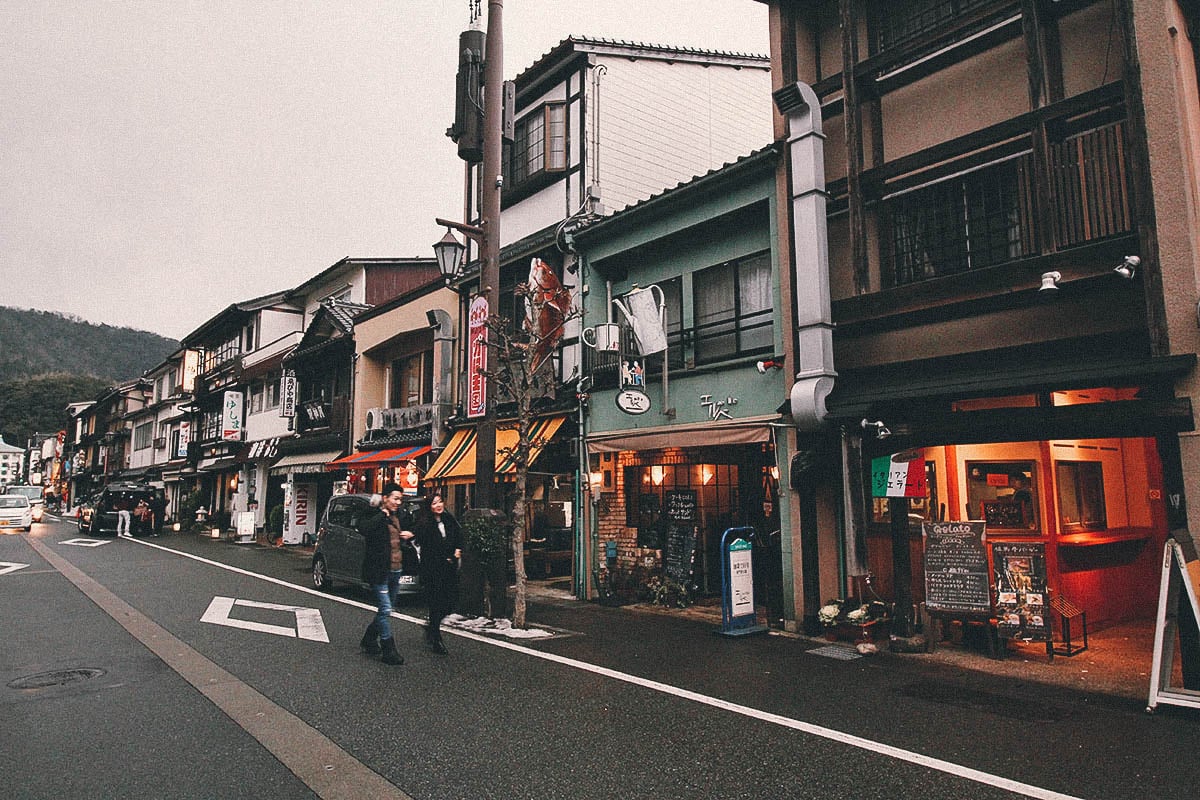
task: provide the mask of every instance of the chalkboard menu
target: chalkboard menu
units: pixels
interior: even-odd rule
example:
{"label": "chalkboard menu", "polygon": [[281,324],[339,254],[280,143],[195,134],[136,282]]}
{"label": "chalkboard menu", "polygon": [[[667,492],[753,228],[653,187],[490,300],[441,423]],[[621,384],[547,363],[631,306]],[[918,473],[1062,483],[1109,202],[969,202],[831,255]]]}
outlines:
{"label": "chalkboard menu", "polygon": [[1048,612],[1045,546],[1040,542],[997,542],[992,544],[993,565],[995,571],[997,631],[1002,638],[1017,638],[1049,641],[1052,634]]}
{"label": "chalkboard menu", "polygon": [[677,489],[665,491],[664,496],[664,509],[668,519],[672,522],[679,523],[692,523],[696,522],[697,496],[695,490]]}
{"label": "chalkboard menu", "polygon": [[927,522],[922,525],[925,554],[926,605],[929,610],[962,614],[985,614],[991,612],[991,603],[987,555],[985,547],[985,524],[981,522]]}
{"label": "chalkboard menu", "polygon": [[696,527],[671,521],[667,528],[664,558],[664,568],[666,576],[673,581],[686,585],[692,583],[692,578],[697,538]]}

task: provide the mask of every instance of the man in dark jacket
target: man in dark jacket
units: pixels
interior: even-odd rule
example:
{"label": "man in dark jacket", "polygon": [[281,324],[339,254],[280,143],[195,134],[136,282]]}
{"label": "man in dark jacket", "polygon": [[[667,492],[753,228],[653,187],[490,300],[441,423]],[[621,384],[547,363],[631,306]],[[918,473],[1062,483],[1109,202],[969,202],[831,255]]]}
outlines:
{"label": "man in dark jacket", "polygon": [[429,610],[429,619],[426,629],[426,644],[434,653],[447,654],[441,635],[440,627],[442,619],[452,611],[457,600],[459,561],[462,557],[463,537],[459,523],[445,508],[442,496],[436,493],[430,497],[429,506],[418,515],[414,525],[414,531],[421,556],[421,575]]}
{"label": "man in dark jacket", "polygon": [[400,523],[396,513],[401,504],[403,497],[400,487],[394,483],[387,483],[383,488],[379,511],[371,511],[359,525],[359,530],[364,538],[364,554],[361,577],[375,595],[378,608],[377,614],[367,629],[360,644],[363,650],[371,655],[381,652],[384,664],[395,665],[403,664],[404,658],[397,652],[390,624],[390,616],[392,609],[388,580],[391,567],[391,525]]}

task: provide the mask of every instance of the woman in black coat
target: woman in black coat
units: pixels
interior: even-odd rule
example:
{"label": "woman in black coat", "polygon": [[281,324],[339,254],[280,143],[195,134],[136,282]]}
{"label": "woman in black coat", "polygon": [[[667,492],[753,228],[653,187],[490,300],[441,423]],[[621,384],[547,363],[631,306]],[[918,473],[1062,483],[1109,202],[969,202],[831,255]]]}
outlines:
{"label": "woman in black coat", "polygon": [[432,651],[442,654],[447,652],[441,636],[440,627],[443,618],[452,611],[457,601],[459,561],[462,555],[463,535],[459,523],[445,508],[443,499],[439,492],[430,497],[429,507],[418,515],[414,525],[416,543],[420,550],[421,575],[429,610],[429,621],[426,627],[426,643]]}

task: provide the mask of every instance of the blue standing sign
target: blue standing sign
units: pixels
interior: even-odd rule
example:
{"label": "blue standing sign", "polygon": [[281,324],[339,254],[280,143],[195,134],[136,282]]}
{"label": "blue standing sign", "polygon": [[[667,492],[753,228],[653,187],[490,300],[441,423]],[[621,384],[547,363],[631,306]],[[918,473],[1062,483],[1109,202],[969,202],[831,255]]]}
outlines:
{"label": "blue standing sign", "polygon": [[736,636],[768,632],[767,626],[758,623],[755,605],[753,583],[753,541],[755,537],[754,529],[749,527],[727,529],[723,535],[721,545],[722,567],[722,618],[721,635]]}

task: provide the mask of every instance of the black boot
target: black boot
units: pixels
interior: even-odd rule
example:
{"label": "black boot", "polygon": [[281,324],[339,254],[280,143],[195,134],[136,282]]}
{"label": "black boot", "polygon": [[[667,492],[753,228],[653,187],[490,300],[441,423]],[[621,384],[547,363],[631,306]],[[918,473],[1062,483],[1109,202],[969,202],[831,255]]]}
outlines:
{"label": "black boot", "polygon": [[367,655],[378,655],[382,652],[379,645],[378,628],[377,623],[374,619],[367,628],[360,642],[360,646]]}
{"label": "black boot", "polygon": [[382,659],[383,663],[391,665],[400,665],[404,663],[404,659],[396,650],[394,637],[380,640],[380,644],[382,649]]}

